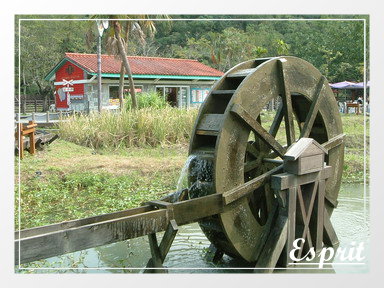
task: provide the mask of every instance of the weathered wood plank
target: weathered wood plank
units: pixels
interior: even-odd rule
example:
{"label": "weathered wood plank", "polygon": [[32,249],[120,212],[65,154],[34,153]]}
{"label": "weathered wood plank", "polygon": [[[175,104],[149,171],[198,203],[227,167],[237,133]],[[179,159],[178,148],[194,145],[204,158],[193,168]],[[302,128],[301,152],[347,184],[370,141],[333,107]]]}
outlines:
{"label": "weathered wood plank", "polygon": [[[63,223],[40,228],[30,229],[29,233],[20,231],[21,235],[35,235],[18,239],[15,242],[15,261],[19,264],[19,250],[20,252],[20,263],[24,263],[76,251],[147,235],[165,230],[170,220],[166,209],[161,209],[132,215],[124,217],[105,220],[102,216],[102,222],[95,222],[99,216],[91,217],[91,219],[72,221],[68,225],[77,225],[72,228],[65,228],[65,230],[56,230],[64,227]],[[221,193],[184,201],[172,204],[176,223],[182,225],[195,222],[205,217],[211,216],[220,213],[224,211],[222,197]],[[80,225],[87,221],[91,222],[90,224]],[[140,207],[135,209],[148,209]]]}
{"label": "weathered wood plank", "polygon": [[281,157],[285,154],[286,150],[285,148],[281,146],[279,142],[267,131],[262,127],[260,123],[256,122],[258,121],[252,117],[242,106],[238,104],[234,104],[232,107],[231,112],[238,116],[241,120],[245,122],[259,137],[263,142],[267,145]]}
{"label": "weathered wood plank", "polygon": [[[166,209],[147,212],[137,215],[106,221],[102,222],[45,234],[41,236],[35,236],[16,240],[15,247],[15,260],[16,264],[29,262],[35,260],[41,259],[98,246],[112,243],[142,236],[157,232],[162,231],[166,228],[167,221],[166,216]],[[20,260],[19,257],[19,250],[20,252]]]}
{"label": "weathered wood plank", "polygon": [[326,166],[322,171],[301,175],[293,175],[287,172],[271,176],[271,184],[273,189],[278,190],[283,190],[300,185],[302,185],[310,183],[316,181],[317,178],[322,179],[326,179],[330,177],[332,172],[332,167],[330,166]]}
{"label": "weathered wood plank", "polygon": [[246,152],[247,152],[251,154],[256,158],[258,158],[258,157],[260,153],[258,149],[256,149],[256,147],[250,143],[249,142],[247,143]]}
{"label": "weathered wood plank", "polygon": [[285,124],[286,133],[287,141],[288,146],[295,142],[295,134],[293,118],[293,112],[291,95],[289,89],[288,85],[285,79],[284,70],[284,62],[286,62],[286,59],[279,59],[277,62],[279,70],[279,74],[281,90],[283,107],[283,112]]}
{"label": "weathered wood plank", "polygon": [[326,209],[324,209],[324,228],[323,233],[324,231],[323,237],[323,241],[325,245],[333,247],[337,247],[339,245],[339,241],[336,233],[334,229],[330,220],[330,217]]}
{"label": "weathered wood plank", "polygon": [[316,252],[320,252],[321,248],[322,250],[323,242],[324,221],[324,212],[325,208],[324,204],[325,196],[325,180],[320,180],[318,186],[318,192],[317,207],[316,228],[315,236],[317,236],[313,239],[316,239]]}
{"label": "weathered wood plank", "polygon": [[175,220],[173,218],[168,225],[161,242],[159,246],[159,247],[161,254],[162,261],[164,262],[165,259],[171,247],[173,241],[178,231],[178,226]]}
{"label": "weathered wood plank", "polygon": [[283,112],[283,105],[280,105],[278,108],[273,121],[270,127],[269,132],[273,137],[275,137],[277,133],[284,115]]}
{"label": "weathered wood plank", "polygon": [[312,99],[312,103],[309,110],[305,120],[303,128],[301,131],[300,139],[301,138],[305,137],[303,138],[309,137],[312,127],[317,115],[320,106],[321,100],[322,91],[324,86],[325,77],[321,75],[321,78],[316,89],[314,97]]}
{"label": "weathered wood plank", "polygon": [[297,187],[293,187],[288,189],[288,196],[287,194],[288,200],[288,212],[288,222],[287,237],[287,241],[284,258],[283,261],[287,267],[290,260],[289,254],[291,250],[292,252],[293,247],[293,243],[295,239],[295,235],[296,231],[295,232],[296,222],[296,214],[297,192]]}
{"label": "weathered wood plank", "polygon": [[235,93],[237,91],[235,90],[213,90],[211,93],[214,95],[231,95]]}
{"label": "weathered wood plank", "polygon": [[179,225],[189,224],[203,218],[221,213],[224,211],[224,206],[222,196],[221,194],[213,194],[206,196],[197,198],[183,201],[182,202],[174,203],[173,209],[176,223]]}
{"label": "weathered wood plank", "polygon": [[35,236],[59,231],[69,229],[100,222],[126,217],[143,213],[154,210],[148,205],[140,207],[106,214],[84,218],[77,220],[67,221],[44,226],[26,229],[15,232],[15,239],[31,237]]}
{"label": "weathered wood plank", "polygon": [[272,273],[284,248],[287,239],[287,235],[288,221],[286,216],[279,215],[276,221],[274,226],[271,231],[267,241],[259,258],[256,264],[255,268],[259,268],[254,270],[255,273]]}
{"label": "weathered wood plank", "polygon": [[247,69],[244,69],[231,73],[226,76],[229,78],[240,78],[245,77],[252,73],[257,69],[255,68],[251,68]]}
{"label": "weathered wood plank", "polygon": [[[156,233],[152,233],[148,235],[149,244],[152,258],[148,261],[147,267],[156,268],[162,268],[163,259],[162,259],[160,250],[158,244],[157,240]],[[157,273],[163,273],[166,272],[162,269],[151,269],[150,272]]]}
{"label": "weathered wood plank", "polygon": [[262,160],[263,159],[259,158],[258,159],[246,162],[244,166],[244,171],[245,173],[255,169],[256,168],[261,164]]}
{"label": "weathered wood plank", "polygon": [[160,245],[157,245],[157,241],[156,234],[152,234],[148,235],[149,239],[150,246],[152,258],[148,262],[146,267],[151,268],[158,267],[164,269],[146,269],[143,273],[165,273],[168,271],[163,268],[163,264],[172,244],[176,235],[178,230],[178,226],[173,218],[169,223],[161,241]]}
{"label": "weathered wood plank", "polygon": [[207,114],[203,115],[197,126],[197,129],[200,131],[212,131],[217,133],[220,129],[223,119],[224,114]]}
{"label": "weathered wood plank", "polygon": [[278,205],[275,203],[272,207],[271,211],[268,215],[268,218],[261,235],[260,236],[259,244],[255,248],[255,256],[256,262],[260,256],[260,255],[263,250],[269,236],[269,232],[270,232],[272,228],[272,224],[274,224],[278,216]]}
{"label": "weathered wood plank", "polygon": [[270,179],[271,175],[277,173],[282,170],[283,165],[281,165],[245,183],[229,191],[225,192],[222,195],[225,206],[247,195],[263,185]]}
{"label": "weathered wood plank", "polygon": [[321,144],[325,149],[330,150],[338,146],[343,143],[345,134],[340,134],[332,138],[326,142],[322,144]]}

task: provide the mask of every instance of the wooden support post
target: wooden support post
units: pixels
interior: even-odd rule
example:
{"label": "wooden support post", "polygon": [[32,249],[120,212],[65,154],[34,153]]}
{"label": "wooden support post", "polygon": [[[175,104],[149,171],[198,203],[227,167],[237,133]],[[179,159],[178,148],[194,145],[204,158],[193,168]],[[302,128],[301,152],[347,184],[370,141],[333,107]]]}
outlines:
{"label": "wooden support post", "polygon": [[290,259],[289,254],[290,252],[293,248],[293,243],[295,239],[296,228],[296,211],[297,193],[297,189],[296,187],[292,187],[288,189],[288,193],[287,198],[288,196],[288,205],[287,209],[288,213],[287,217],[288,219],[287,240],[287,246],[286,244],[285,254],[282,260],[285,267],[290,265],[288,264]]}
{"label": "wooden support post", "polygon": [[316,215],[314,223],[317,223],[316,228],[314,233],[315,244],[316,252],[320,252],[323,246],[323,241],[324,219],[324,213],[325,207],[324,209],[325,189],[325,180],[320,180],[318,185],[317,204],[317,215]]}
{"label": "wooden support post", "polygon": [[28,136],[29,138],[29,150],[30,154],[35,154],[36,150],[35,145],[35,127],[38,125],[33,121],[31,120],[25,127],[22,123],[18,123],[17,127],[17,131],[15,132],[15,136],[17,140],[17,142],[19,154],[20,159],[23,159],[24,155],[24,136]]}
{"label": "wooden support post", "polygon": [[323,240],[325,245],[336,248],[339,245],[339,241],[335,231],[330,220],[330,217],[326,209],[324,211],[324,235]]}
{"label": "wooden support post", "polygon": [[20,159],[23,159],[24,155],[24,148],[23,125],[22,123],[18,123],[17,134],[19,154]]}
{"label": "wooden support post", "polygon": [[[178,227],[176,222],[173,218],[169,223],[159,246],[157,240],[156,236],[156,232],[148,235],[150,246],[152,258],[148,262],[144,273],[167,273],[167,270],[163,268],[163,263],[169,251],[178,230]],[[149,268],[159,268],[157,269],[147,269]]]}
{"label": "wooden support post", "polygon": [[224,252],[216,247],[215,245],[211,243],[208,249],[208,251],[205,257],[207,261],[215,263],[215,264],[219,262],[222,258],[224,254]]}
{"label": "wooden support post", "polygon": [[28,134],[29,136],[29,153],[33,155],[33,153],[34,155],[36,151],[35,144],[35,135],[34,131]]}
{"label": "wooden support post", "polygon": [[257,273],[272,273],[286,244],[287,239],[287,235],[288,225],[287,217],[283,215],[279,215],[275,224],[275,225],[271,231],[266,244],[256,264],[254,272]]}
{"label": "wooden support post", "polygon": [[148,235],[148,236],[150,247],[152,257],[149,261],[147,265],[147,268],[159,268],[157,269],[146,269],[145,273],[166,273],[166,269],[160,269],[163,268],[160,249],[159,248],[157,240],[156,233],[153,233]]}
{"label": "wooden support post", "polygon": [[288,150],[284,156],[284,164],[283,168],[286,173],[276,174],[271,176],[271,186],[274,190],[275,195],[278,201],[278,218],[273,229],[271,231],[259,257],[257,260],[255,272],[262,273],[271,273],[278,263],[284,267],[292,265],[294,261],[290,256],[290,252],[293,251],[293,243],[298,238],[304,239],[306,244],[302,241],[296,255],[296,259],[300,259],[307,251],[313,247],[318,254],[323,247],[323,243],[333,247],[338,244],[338,239],[330,221],[329,216],[325,208],[325,181],[331,174],[332,168],[329,166],[324,166],[324,154],[328,152],[322,147],[315,140],[307,138],[302,138]]}
{"label": "wooden support post", "polygon": [[29,136],[29,153],[33,155],[36,151],[35,146],[35,127],[38,125],[33,121],[31,119],[26,127],[28,129],[24,129],[23,134],[24,135]]}

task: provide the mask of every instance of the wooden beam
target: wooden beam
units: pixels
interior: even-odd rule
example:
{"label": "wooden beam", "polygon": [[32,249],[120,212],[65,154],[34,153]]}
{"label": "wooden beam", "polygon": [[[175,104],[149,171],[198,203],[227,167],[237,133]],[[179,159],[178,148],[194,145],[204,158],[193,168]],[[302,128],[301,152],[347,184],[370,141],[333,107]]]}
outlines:
{"label": "wooden beam", "polygon": [[222,195],[225,206],[243,197],[247,196],[247,195],[265,184],[273,174],[277,173],[282,170],[283,166],[283,164],[245,183],[233,189],[223,193]]}
{"label": "wooden beam", "polygon": [[173,218],[169,223],[161,241],[160,245],[157,245],[157,241],[156,234],[148,234],[152,258],[148,262],[146,268],[162,268],[164,269],[146,269],[143,273],[163,273],[168,271],[162,265],[165,260],[166,256],[168,253],[176,235],[178,230],[178,226]]}
{"label": "wooden beam", "polygon": [[325,245],[330,246],[335,248],[336,247],[339,245],[339,241],[336,233],[334,229],[330,220],[330,217],[326,209],[324,209],[324,228],[323,241]]}
{"label": "wooden beam", "polygon": [[287,238],[288,221],[286,216],[279,215],[276,221],[274,226],[271,231],[267,241],[257,262],[255,268],[254,273],[272,273],[285,246]]}
{"label": "wooden beam", "polygon": [[273,175],[271,179],[271,184],[273,189],[278,190],[283,190],[300,185],[303,185],[309,183],[314,182],[318,179],[322,180],[326,179],[330,177],[332,172],[332,166],[326,166],[322,171],[301,175],[294,175],[286,172],[284,173]]}
{"label": "wooden beam", "polygon": [[262,160],[263,159],[259,158],[251,161],[246,162],[244,166],[244,171],[245,173],[255,169],[256,168],[261,164]]}
{"label": "wooden beam", "polygon": [[[70,228],[61,229],[67,225],[61,223],[38,228],[28,229],[30,231],[19,231],[20,235],[25,236],[15,240],[15,258],[16,264],[29,262],[54,256],[121,241],[147,235],[165,230],[170,220],[167,209],[162,209],[144,212],[149,206],[128,210],[121,214],[118,212],[114,215],[95,216],[90,218],[73,221],[67,224]],[[221,213],[224,211],[223,203],[221,194],[213,194],[207,196],[175,203],[173,205],[173,209],[176,222],[180,225],[188,224],[199,220],[206,217]],[[122,216],[125,212],[129,216]]]}
{"label": "wooden beam", "polygon": [[325,208],[324,204],[325,196],[325,180],[320,180],[318,186],[317,210],[315,237],[313,238],[316,239],[316,252],[320,252],[322,248],[323,242],[324,220],[324,212]]}
{"label": "wooden beam", "polygon": [[293,114],[292,101],[290,93],[289,88],[286,81],[285,82],[284,68],[284,64],[286,61],[286,59],[279,59],[277,62],[278,66],[280,81],[281,90],[283,106],[283,113],[285,122],[285,126],[288,146],[295,142],[295,135],[293,118]]}
{"label": "wooden beam", "polygon": [[306,137],[305,138],[309,137],[312,127],[317,115],[321,101],[322,98],[320,98],[322,90],[323,90],[325,78],[326,77],[322,76],[317,86],[314,97],[312,98],[313,100],[305,120],[303,128],[301,132],[300,138]]}
{"label": "wooden beam", "polygon": [[257,149],[256,148],[255,146],[248,142],[247,144],[246,151],[247,152],[254,156],[255,158],[259,158],[258,157],[260,153],[261,152]]}
{"label": "wooden beam", "polygon": [[285,154],[286,150],[284,147],[283,148],[272,135],[262,127],[260,123],[255,119],[239,104],[233,104],[231,111],[233,113],[236,115],[256,133],[263,142],[267,145],[281,157]]}
{"label": "wooden beam", "polygon": [[330,150],[338,146],[343,143],[345,134],[340,134],[332,138],[326,142],[321,144],[325,149]]}
{"label": "wooden beam", "polygon": [[283,107],[284,106],[280,105],[276,113],[273,121],[270,127],[269,132],[273,137],[275,137],[277,133],[280,126],[281,122],[283,118]]}
{"label": "wooden beam", "polygon": [[55,256],[99,246],[142,236],[152,233],[162,231],[166,228],[166,209],[147,212],[137,215],[91,224],[41,235],[16,240],[15,247],[15,260],[16,264],[23,263]]}
{"label": "wooden beam", "polygon": [[75,228],[87,225],[96,223],[130,216],[151,211],[151,206],[147,205],[141,207],[105,214],[85,218],[76,220],[62,222],[49,225],[32,228],[16,231],[14,236],[16,240],[18,239],[31,237],[59,231],[67,229]]}

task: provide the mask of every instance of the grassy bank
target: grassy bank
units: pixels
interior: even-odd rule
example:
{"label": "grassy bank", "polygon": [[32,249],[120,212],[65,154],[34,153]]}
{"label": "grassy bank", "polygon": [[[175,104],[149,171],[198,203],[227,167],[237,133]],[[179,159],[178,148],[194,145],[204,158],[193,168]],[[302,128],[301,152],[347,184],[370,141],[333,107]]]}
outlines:
{"label": "grassy bank", "polygon": [[115,149],[133,147],[156,147],[160,145],[188,143],[190,133],[197,115],[197,109],[183,110],[167,106],[161,109],[149,108],[140,109],[136,111],[124,111],[121,113],[113,113],[105,112],[100,114],[96,113],[89,115],[91,116],[76,115],[72,117],[66,122],[61,122],[59,126],[60,132],[60,136],[64,139],[77,144],[97,149]]}
{"label": "grassy bank", "polygon": [[[119,118],[117,114],[86,117],[80,117],[74,122],[63,123],[60,127],[61,139],[54,142],[44,151],[39,152],[34,156],[27,155],[21,162],[21,183],[20,188],[21,228],[26,228],[126,209],[138,206],[143,201],[156,199],[175,190],[178,178],[187,156],[189,134],[196,116],[196,110],[188,111],[169,108],[154,113],[149,109],[143,109],[135,115],[124,114]],[[364,142],[363,117],[354,115],[343,115],[342,119],[346,136],[346,145],[343,182],[363,182]],[[122,130],[123,125],[138,121],[143,124],[131,124],[141,131]],[[18,183],[15,177],[16,204],[18,202]],[[15,209],[15,218],[18,225],[18,210]],[[110,135],[105,133],[104,129],[110,129]],[[14,168],[17,176],[18,166]]]}

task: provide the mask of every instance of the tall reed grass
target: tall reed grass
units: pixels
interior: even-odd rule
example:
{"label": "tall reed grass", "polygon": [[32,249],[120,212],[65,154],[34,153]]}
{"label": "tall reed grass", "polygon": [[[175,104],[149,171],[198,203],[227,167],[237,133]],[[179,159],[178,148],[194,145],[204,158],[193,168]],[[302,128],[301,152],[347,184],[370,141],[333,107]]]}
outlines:
{"label": "tall reed grass", "polygon": [[180,109],[167,106],[160,109],[151,107],[134,110],[127,110],[115,113],[108,112],[96,113],[92,113],[89,115],[74,115],[65,122],[60,122],[59,127],[60,137],[71,142],[96,149],[105,148],[141,147],[150,146],[154,147],[166,144],[172,144],[187,143],[189,139],[197,114],[197,109]]}

